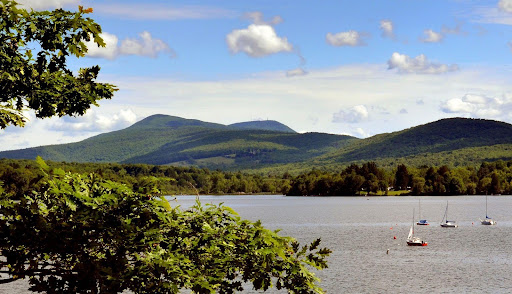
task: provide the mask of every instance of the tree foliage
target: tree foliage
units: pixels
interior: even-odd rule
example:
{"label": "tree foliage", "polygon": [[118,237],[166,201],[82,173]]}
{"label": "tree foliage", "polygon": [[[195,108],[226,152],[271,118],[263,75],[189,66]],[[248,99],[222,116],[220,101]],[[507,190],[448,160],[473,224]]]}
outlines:
{"label": "tree foliage", "polygon": [[117,293],[127,289],[137,293],[177,293],[181,289],[190,289],[198,293],[231,293],[242,290],[249,284],[255,289],[266,290],[273,286],[279,289],[287,289],[292,293],[323,293],[311,268],[322,269],[328,266],[325,259],[331,250],[319,248],[320,239],[310,245],[301,247],[293,238],[280,236],[277,231],[271,231],[262,227],[260,222],[252,222],[241,219],[230,207],[209,205],[203,206],[198,202],[192,208],[185,210],[172,206],[165,198],[137,193],[124,185],[102,179],[94,173],[84,176],[49,167],[39,158],[44,176],[43,185],[21,199],[4,191],[0,196],[0,248],[6,259],[2,264],[10,278],[0,281],[4,283],[23,278],[29,279],[32,291],[51,293]]}
{"label": "tree foliage", "polygon": [[87,48],[85,42],[92,40],[99,46],[106,46],[100,36],[101,30],[100,26],[85,15],[93,10],[80,8],[76,13],[59,9],[52,11],[30,11],[17,7],[16,1],[6,0],[0,0],[0,130],[10,125],[24,126],[26,119],[23,114],[24,109],[34,110],[36,117],[41,118],[69,115],[83,115],[91,105],[97,105],[98,100],[111,98],[116,88],[110,84],[96,82],[100,69],[98,65],[87,68],[81,68],[76,76],[67,65],[67,58],[71,56],[80,57],[86,56]]}
{"label": "tree foliage", "polygon": [[391,189],[400,190],[400,194],[415,195],[441,195],[512,194],[512,161],[499,161],[493,162],[483,162],[478,169],[471,166],[451,168],[445,165],[439,167],[431,166],[424,166],[417,168],[400,164],[393,170],[378,168],[374,162],[369,162],[360,166],[353,164],[338,172],[331,172],[314,170],[297,176],[291,179],[287,195],[315,195],[332,196],[369,194],[378,195],[387,195]]}

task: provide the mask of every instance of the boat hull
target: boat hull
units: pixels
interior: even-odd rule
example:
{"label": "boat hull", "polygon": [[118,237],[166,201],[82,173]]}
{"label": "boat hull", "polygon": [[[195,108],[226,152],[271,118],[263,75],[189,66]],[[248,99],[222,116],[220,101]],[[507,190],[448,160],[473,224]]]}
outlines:
{"label": "boat hull", "polygon": [[458,225],[454,224],[441,224],[441,227],[450,228],[454,228],[458,227]]}
{"label": "boat hull", "polygon": [[415,224],[418,225],[429,225],[428,221],[426,220],[420,220]]}
{"label": "boat hull", "polygon": [[410,246],[427,246],[428,243],[426,242],[409,242],[408,240],[407,245]]}
{"label": "boat hull", "polygon": [[481,223],[483,225],[496,225],[497,223],[496,221],[492,220],[482,220]]}

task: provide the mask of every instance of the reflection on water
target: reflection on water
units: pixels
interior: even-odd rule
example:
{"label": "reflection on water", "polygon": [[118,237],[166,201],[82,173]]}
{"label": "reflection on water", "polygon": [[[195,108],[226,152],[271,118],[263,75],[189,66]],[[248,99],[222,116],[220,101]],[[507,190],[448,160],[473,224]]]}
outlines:
{"label": "reflection on water", "polygon": [[[512,234],[512,196],[497,196],[488,198],[488,215],[499,222],[496,226],[480,226],[479,218],[485,218],[485,196],[429,197],[328,197],[240,196],[201,196],[201,203],[223,203],[238,212],[242,218],[261,221],[268,229],[281,229],[281,234],[296,237],[302,244],[320,237],[324,246],[334,251],[329,258],[329,268],[316,274],[322,279],[321,286],[329,293],[512,293],[512,242],[508,239]],[[408,247],[405,242],[412,219],[413,208],[418,216],[419,206],[421,198],[421,218],[429,220],[430,226],[415,226],[415,233],[430,244],[425,247]],[[19,282],[14,284],[0,285],[0,293],[26,293],[26,283]],[[458,223],[459,228],[443,228],[439,227],[446,205],[449,199],[449,216]],[[185,208],[195,204],[195,196],[177,196],[177,203]],[[256,293],[254,290],[243,293]],[[269,293],[285,293],[277,291]]]}

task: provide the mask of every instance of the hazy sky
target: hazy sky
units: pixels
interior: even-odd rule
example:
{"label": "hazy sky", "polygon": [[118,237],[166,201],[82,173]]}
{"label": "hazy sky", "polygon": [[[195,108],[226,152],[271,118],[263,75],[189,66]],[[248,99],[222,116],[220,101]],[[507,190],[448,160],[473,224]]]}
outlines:
{"label": "hazy sky", "polygon": [[100,107],[94,107],[83,117],[38,120],[32,113],[26,113],[30,121],[25,128],[10,127],[0,132],[1,150],[15,149],[77,141],[97,134],[124,128],[152,114],[164,114],[224,124],[255,120],[277,120],[299,132],[321,132],[352,135],[362,138],[386,132],[397,131],[443,118],[456,116],[499,120],[512,123],[512,0],[490,1],[353,0],[313,1],[287,0],[226,1],[102,0],[18,0],[22,4],[37,10],[61,7],[76,11],[78,4],[95,9],[91,16],[102,26],[106,49],[90,45],[88,57],[69,61],[73,69],[97,64],[101,66],[100,81],[113,83],[120,88],[112,100],[100,101]]}

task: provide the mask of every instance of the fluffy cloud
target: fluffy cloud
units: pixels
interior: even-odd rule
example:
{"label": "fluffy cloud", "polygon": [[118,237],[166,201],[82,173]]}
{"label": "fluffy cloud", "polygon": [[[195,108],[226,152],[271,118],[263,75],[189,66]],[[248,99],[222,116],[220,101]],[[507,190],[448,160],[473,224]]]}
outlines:
{"label": "fluffy cloud", "polygon": [[439,74],[452,71],[456,71],[460,68],[456,64],[448,65],[430,62],[425,55],[421,54],[414,58],[412,58],[406,55],[395,52],[388,61],[388,69],[393,69],[397,68],[399,72],[404,73],[434,74]]}
{"label": "fluffy cloud", "polygon": [[350,30],[351,31],[337,33],[335,34],[329,33],[326,35],[326,39],[327,43],[333,46],[359,46],[366,45],[366,44],[363,39],[364,36],[365,35],[356,31]]}
{"label": "fluffy cloud", "polygon": [[118,55],[118,39],[116,35],[111,34],[104,32],[101,36],[106,45],[104,47],[100,47],[92,40],[86,43],[88,50],[87,56],[91,57],[96,57],[110,59],[115,59]]}
{"label": "fluffy cloud", "polygon": [[441,106],[441,110],[446,113],[455,113],[467,115],[476,118],[488,118],[501,119],[505,120],[509,118],[509,114],[512,109],[512,97],[505,95],[501,98],[492,98],[484,95],[467,94],[460,98],[455,98],[445,101]]}
{"label": "fluffy cloud", "polygon": [[357,105],[347,110],[341,110],[333,115],[333,117],[332,121],[335,123],[357,123],[368,119],[369,114],[367,108],[363,105]]}
{"label": "fluffy cloud", "polygon": [[498,4],[499,9],[506,12],[511,13],[512,13],[512,0],[500,0]]}
{"label": "fluffy cloud", "polygon": [[78,117],[66,117],[54,122],[50,129],[55,131],[78,132],[78,133],[85,132],[102,132],[120,129],[131,125],[136,122],[137,116],[132,110],[121,110],[117,113],[105,115],[96,113],[95,111],[91,109],[85,115]]}
{"label": "fluffy cloud", "polygon": [[88,48],[88,52],[87,56],[92,57],[97,57],[110,59],[114,59],[122,55],[136,55],[156,58],[161,52],[166,53],[173,57],[175,56],[175,52],[162,40],[153,38],[149,32],[145,31],[139,34],[140,39],[129,38],[122,40],[120,46],[117,36],[107,33],[102,33],[101,36],[106,44],[106,47],[98,47],[92,40],[86,44]]}
{"label": "fluffy cloud", "polygon": [[434,32],[433,30],[429,29],[424,31],[424,37],[419,39],[425,43],[437,43],[442,41],[444,37],[445,36],[441,33]]}
{"label": "fluffy cloud", "polygon": [[43,0],[45,1],[39,0],[17,0],[18,3],[27,8],[31,8],[35,10],[40,10],[49,9],[60,8],[68,4],[77,4],[81,1],[77,0]]}
{"label": "fluffy cloud", "polygon": [[393,24],[392,21],[388,20],[381,20],[380,24],[380,28],[382,31],[382,35],[385,37],[394,38]]}
{"label": "fluffy cloud", "polygon": [[293,50],[293,46],[284,38],[278,37],[273,27],[268,24],[250,24],[247,29],[234,30],[226,36],[226,41],[230,51],[233,53],[243,52],[252,57],[262,57],[281,52],[290,52]]}

